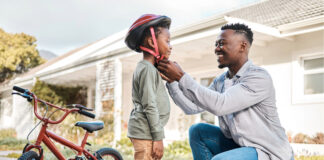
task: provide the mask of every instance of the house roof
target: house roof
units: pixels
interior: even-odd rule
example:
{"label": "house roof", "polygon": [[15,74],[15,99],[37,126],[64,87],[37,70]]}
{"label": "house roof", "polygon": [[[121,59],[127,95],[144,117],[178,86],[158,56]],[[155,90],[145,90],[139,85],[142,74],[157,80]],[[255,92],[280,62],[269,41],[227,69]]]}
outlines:
{"label": "house roof", "polygon": [[78,51],[92,44],[93,43],[89,44],[88,44],[84,46],[74,49],[60,56],[48,61],[45,63],[34,68],[33,68],[29,71],[25,73],[24,73],[18,77],[26,77],[32,75],[36,73],[40,70],[45,68],[59,61],[64,58],[69,56]]}
{"label": "house roof", "polygon": [[[172,33],[172,37],[175,38],[190,34],[196,33],[202,30],[215,27],[228,22],[227,17],[233,17],[255,23],[265,25],[262,29],[266,26],[277,28],[283,25],[290,24],[296,22],[305,23],[302,21],[318,17],[324,17],[324,3],[320,0],[266,0],[255,4],[241,8],[211,17],[192,24],[173,29]],[[52,60],[36,68],[31,70],[25,74],[20,76],[21,80],[27,79],[34,74],[42,72],[50,73],[48,70],[56,71],[65,69],[70,67],[82,65],[84,61],[94,61],[105,58],[109,55],[119,54],[130,50],[125,46],[116,45],[118,41],[123,41],[124,33],[120,32],[106,38],[102,40],[97,41],[74,50]],[[86,58],[79,60],[73,64],[69,61],[68,65],[61,66],[56,65],[57,63],[65,60],[78,51],[87,53],[87,56],[82,56]],[[115,45],[118,47],[111,47]],[[78,57],[81,57],[78,53]]]}
{"label": "house roof", "polygon": [[324,15],[324,4],[322,0],[268,0],[260,3],[233,11],[226,13],[225,15],[238,18],[257,23],[272,27],[276,27],[280,25],[291,23],[308,19],[315,17]]}

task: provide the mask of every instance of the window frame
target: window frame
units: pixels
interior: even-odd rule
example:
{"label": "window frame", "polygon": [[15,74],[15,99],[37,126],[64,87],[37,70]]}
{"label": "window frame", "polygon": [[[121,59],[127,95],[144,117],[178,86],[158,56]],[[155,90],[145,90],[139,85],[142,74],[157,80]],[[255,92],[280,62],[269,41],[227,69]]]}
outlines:
{"label": "window frame", "polygon": [[312,69],[308,71],[304,71],[304,61],[319,58],[323,58],[324,56],[324,52],[320,52],[318,53],[303,55],[298,56],[295,61],[292,62],[293,66],[292,83],[292,104],[302,104],[319,103],[323,103],[324,101],[324,93],[318,94],[312,94],[306,95],[304,89],[305,89],[304,76],[308,74],[320,73],[324,73],[324,68],[318,69]]}

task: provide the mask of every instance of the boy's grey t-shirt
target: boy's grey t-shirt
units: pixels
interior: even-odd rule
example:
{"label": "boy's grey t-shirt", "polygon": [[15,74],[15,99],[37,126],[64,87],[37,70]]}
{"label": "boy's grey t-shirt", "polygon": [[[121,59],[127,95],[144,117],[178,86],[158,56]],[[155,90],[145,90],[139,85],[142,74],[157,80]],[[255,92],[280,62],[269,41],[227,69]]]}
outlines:
{"label": "boy's grey t-shirt", "polygon": [[133,110],[131,111],[130,118],[128,124],[128,137],[140,139],[161,140],[164,138],[164,132],[163,128],[166,124],[169,118],[170,110],[170,104],[168,95],[162,79],[157,70],[151,63],[145,60],[141,60],[137,65],[133,75],[132,88],[132,98],[134,106]]}

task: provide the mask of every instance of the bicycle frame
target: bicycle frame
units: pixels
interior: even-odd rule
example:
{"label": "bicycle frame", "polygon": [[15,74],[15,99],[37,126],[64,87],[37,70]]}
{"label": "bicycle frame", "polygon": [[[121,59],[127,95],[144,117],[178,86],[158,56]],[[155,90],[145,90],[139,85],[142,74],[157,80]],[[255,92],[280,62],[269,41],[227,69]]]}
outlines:
{"label": "bicycle frame", "polygon": [[[76,155],[81,156],[83,153],[87,158],[91,158],[90,157],[95,160],[97,159],[97,158],[86,150],[84,148],[86,141],[88,137],[89,133],[87,131],[86,133],[81,144],[81,146],[76,145],[73,143],[59,136],[48,130],[47,129],[47,124],[43,124],[40,132],[36,142],[34,145],[29,145],[26,149],[26,151],[28,151],[33,148],[37,148],[39,151],[39,147],[42,142],[47,146],[56,157],[60,160],[65,160],[65,158],[63,155],[57,148],[51,139],[78,152],[78,154]],[[43,156],[42,155],[41,160],[43,160]]]}
{"label": "bicycle frame", "polygon": [[[65,158],[63,155],[57,148],[51,139],[78,152],[77,156],[85,155],[88,159],[91,158],[94,160],[97,160],[97,158],[86,150],[84,148],[85,145],[89,134],[87,131],[84,137],[80,146],[76,145],[70,141],[67,140],[59,136],[48,130],[47,129],[49,123],[52,124],[57,124],[63,121],[68,114],[75,111],[79,111],[79,109],[65,109],[43,101],[39,99],[34,95],[32,95],[34,100],[34,112],[37,118],[44,122],[41,129],[39,133],[35,144],[28,145],[24,150],[24,152],[26,152],[34,148],[38,149],[40,153],[40,159],[43,160],[44,156],[42,154],[42,149],[40,145],[43,142],[59,160],[65,160]],[[55,121],[48,119],[50,118],[41,117],[37,112],[37,104],[38,100],[40,102],[46,103],[46,104],[61,110],[65,112],[65,113],[59,120]]]}

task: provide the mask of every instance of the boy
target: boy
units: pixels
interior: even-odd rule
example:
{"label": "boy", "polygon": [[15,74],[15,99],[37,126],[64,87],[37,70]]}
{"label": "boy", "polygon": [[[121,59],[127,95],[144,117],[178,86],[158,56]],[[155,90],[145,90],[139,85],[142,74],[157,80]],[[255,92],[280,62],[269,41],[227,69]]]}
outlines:
{"label": "boy", "polygon": [[135,152],[134,157],[135,160],[144,160],[161,159],[163,155],[163,144],[164,132],[163,128],[166,124],[169,118],[170,110],[170,105],[168,96],[160,75],[155,67],[160,60],[169,58],[172,48],[170,44],[170,36],[169,29],[171,22],[171,18],[164,16],[149,14],[145,14],[133,23],[129,30],[125,40],[126,45],[131,49],[137,52],[143,52],[143,59],[138,63],[133,75],[132,88],[132,98],[134,106],[133,110],[131,112],[128,124],[128,136],[131,140],[133,144]]}

